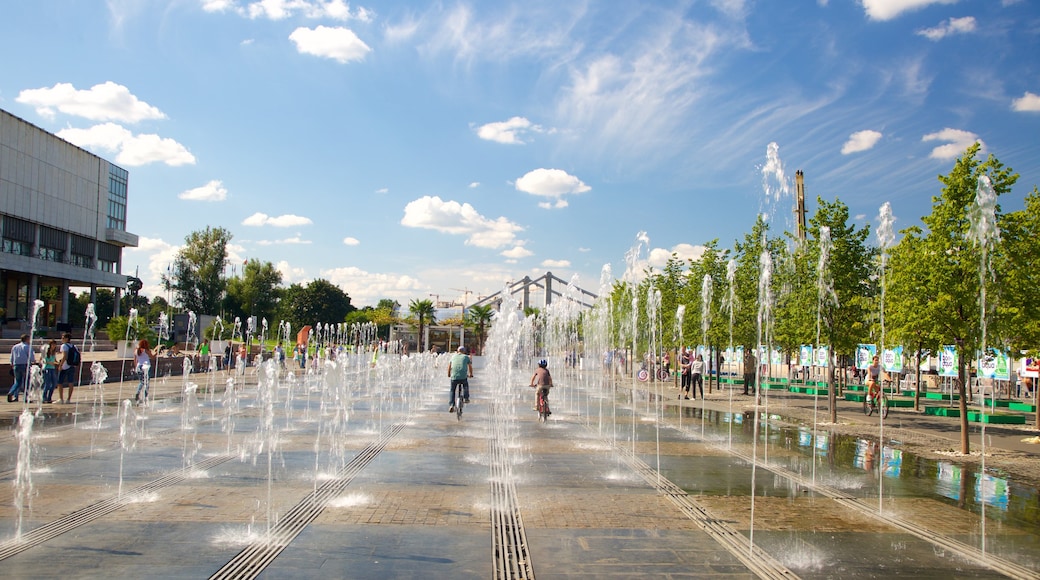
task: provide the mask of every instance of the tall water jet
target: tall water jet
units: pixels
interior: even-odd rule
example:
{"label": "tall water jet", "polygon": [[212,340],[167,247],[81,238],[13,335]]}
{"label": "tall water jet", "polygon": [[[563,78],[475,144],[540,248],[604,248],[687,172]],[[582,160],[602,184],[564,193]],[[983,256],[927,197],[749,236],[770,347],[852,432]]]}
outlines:
{"label": "tall water jet", "polygon": [[[880,340],[879,351],[884,354],[887,343],[886,336],[885,315],[887,268],[888,255],[895,238],[894,227],[895,219],[889,202],[885,202],[879,210],[878,221],[877,238],[880,257],[880,279],[881,285],[879,315],[880,331]],[[879,444],[883,453],[885,439],[884,434],[884,418],[886,413],[883,411],[878,413],[879,419]],[[884,480],[882,476],[879,480],[879,513],[883,513]]]}
{"label": "tall water jet", "polygon": [[[735,312],[738,305],[738,300],[736,294],[736,283],[737,263],[735,259],[730,259],[727,263],[727,270],[726,274],[728,294],[723,306],[729,315],[728,320],[728,334],[729,338],[728,349],[732,356],[735,355],[733,332],[735,316]],[[729,429],[728,446],[732,447],[733,407],[733,390],[732,386],[728,389],[729,393]],[[721,368],[719,375],[721,380]],[[729,366],[733,366],[731,361]]]}
{"label": "tall water jet", "polygon": [[34,492],[31,473],[32,469],[32,456],[33,448],[32,437],[34,416],[28,409],[24,409],[19,417],[16,435],[18,446],[17,463],[15,473],[15,483],[14,503],[17,514],[17,525],[15,537],[16,541],[20,540],[26,511],[31,511],[31,503]]}
{"label": "tall water jet", "polygon": [[[969,210],[970,225],[967,238],[980,250],[979,274],[980,290],[979,300],[980,312],[980,351],[982,357],[987,355],[987,279],[992,276],[990,251],[999,240],[1000,234],[996,217],[996,202],[997,195],[988,176],[983,175],[978,178],[975,203]],[[985,395],[984,389],[980,389],[979,405],[981,414],[981,443],[980,478],[985,475],[986,439]],[[981,549],[984,555],[986,551],[986,526],[985,501],[981,502]],[[995,392],[990,395],[995,398]]]}
{"label": "tall water jet", "polygon": [[197,317],[194,311],[188,311],[188,320],[186,332],[186,350],[196,350],[199,343],[197,324]]}
{"label": "tall water jet", "polygon": [[133,407],[132,401],[128,399],[121,402],[119,416],[119,433],[120,451],[118,488],[117,493],[118,497],[122,497],[124,463],[125,454],[131,451],[135,448],[139,433],[138,431],[137,414]]}
{"label": "tall water jet", "polygon": [[[832,245],[830,226],[821,226],[819,230],[818,244],[817,283],[816,336],[815,349],[819,349],[821,345],[822,315],[825,305],[838,306],[838,299],[834,290],[829,270]],[[813,424],[813,442],[815,446],[818,436],[818,407],[819,391],[817,387],[814,391]],[[812,479],[814,486],[816,479],[816,455],[813,454]]]}
{"label": "tall water jet", "polygon": [[93,393],[92,418],[96,431],[100,431],[103,425],[104,413],[104,385],[108,378],[108,371],[100,361],[95,360],[91,363],[90,368],[91,377],[90,382]]}
{"label": "tall water jet", "polygon": [[[763,338],[771,335],[771,314],[772,292],[771,284],[772,272],[772,258],[768,248],[764,248],[760,256],[759,292],[758,296],[759,304],[757,319],[757,345],[763,344]],[[755,375],[756,403],[753,415],[754,419],[752,453],[750,525],[750,546],[752,551],[754,546],[754,521],[756,480],[758,459],[757,450],[761,420],[759,412],[759,404],[763,400],[761,374],[761,360],[759,360]],[[765,395],[765,411],[768,415],[768,395]],[[768,447],[766,447],[766,457],[768,457]],[[771,351],[771,345],[766,352]],[[765,239],[762,246],[766,246]]]}
{"label": "tall water jet", "polygon": [[[683,322],[685,314],[686,304],[681,304],[677,306],[674,327],[674,335],[675,341],[678,345],[677,356],[677,363],[679,363],[681,372],[682,361],[685,354],[685,345],[683,333]],[[683,417],[682,408],[680,402],[679,413],[679,417],[678,421],[680,430],[682,427],[682,421]],[[680,388],[679,398],[683,397],[683,392]]]}
{"label": "tall water jet", "polygon": [[[711,275],[706,273],[702,279],[701,298],[701,311],[702,343],[705,347],[708,358],[708,362],[705,366],[701,381],[707,380],[709,384],[709,392],[711,391],[710,380],[710,361],[713,360],[711,345],[709,344],[708,331],[711,325],[713,290],[713,281]],[[706,408],[703,393],[703,387],[701,387],[701,404],[702,408],[701,417],[701,436],[704,437]]]}

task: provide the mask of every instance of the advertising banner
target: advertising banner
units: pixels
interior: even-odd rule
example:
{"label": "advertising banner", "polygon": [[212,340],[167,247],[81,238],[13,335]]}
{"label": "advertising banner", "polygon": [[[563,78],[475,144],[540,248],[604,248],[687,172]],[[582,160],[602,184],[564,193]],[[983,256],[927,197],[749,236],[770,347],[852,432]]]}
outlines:
{"label": "advertising banner", "polygon": [[871,365],[873,357],[877,354],[877,347],[873,344],[859,344],[856,349],[855,365],[857,369],[863,370],[868,368]]}
{"label": "advertising banner", "polygon": [[814,366],[821,367],[825,368],[829,366],[829,346],[821,346],[816,348],[814,353],[815,357]]}
{"label": "advertising banner", "polygon": [[903,346],[895,346],[895,347],[884,349],[881,358],[881,365],[885,372],[892,373],[903,373]]}
{"label": "advertising banner", "polygon": [[799,366],[812,366],[813,362],[813,347],[810,345],[803,345],[800,347],[799,358]]}
{"label": "advertising banner", "polygon": [[939,355],[939,367],[938,371],[940,377],[957,377],[959,356],[955,346],[951,345],[945,345],[941,347]]}
{"label": "advertising banner", "polygon": [[1036,358],[1024,358],[1022,361],[1020,376],[1032,378],[1040,378],[1040,359]]}
{"label": "advertising banner", "polygon": [[980,376],[984,378],[1000,380],[1010,380],[1010,358],[1008,353],[999,351],[995,349],[990,348],[985,356],[984,356],[977,362]]}

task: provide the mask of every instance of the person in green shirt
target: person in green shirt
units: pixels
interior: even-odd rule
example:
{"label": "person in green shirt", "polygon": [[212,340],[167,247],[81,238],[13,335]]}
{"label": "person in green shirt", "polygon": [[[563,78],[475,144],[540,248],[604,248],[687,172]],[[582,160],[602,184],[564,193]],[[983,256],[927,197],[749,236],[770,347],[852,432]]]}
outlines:
{"label": "person in green shirt", "polygon": [[463,398],[465,403],[469,403],[470,395],[469,391],[468,378],[473,378],[473,371],[472,362],[468,354],[465,346],[459,346],[457,352],[452,357],[448,366],[448,376],[451,381],[451,388],[449,393],[450,403],[450,407],[449,412],[455,412],[454,399],[455,390],[458,385],[461,385],[463,392]]}

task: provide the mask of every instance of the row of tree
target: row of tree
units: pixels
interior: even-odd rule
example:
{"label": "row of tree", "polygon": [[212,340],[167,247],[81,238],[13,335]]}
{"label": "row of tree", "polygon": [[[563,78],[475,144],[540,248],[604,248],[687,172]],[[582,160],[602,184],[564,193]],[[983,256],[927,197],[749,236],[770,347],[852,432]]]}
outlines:
{"label": "row of tree", "polygon": [[[955,345],[959,350],[962,451],[968,453],[965,362],[974,360],[981,347],[985,328],[985,347],[1035,353],[1040,341],[1040,194],[1035,187],[1026,197],[1024,209],[1006,214],[995,208],[995,219],[1001,235],[990,249],[970,239],[980,178],[986,175],[997,197],[1008,193],[1019,177],[991,155],[982,161],[977,143],[961,156],[949,174],[939,176],[941,195],[934,196],[931,214],[922,218],[922,223],[901,230],[902,238],[894,245],[870,243],[870,227],[850,224],[848,207],[836,198],[832,203],[819,198],[817,211],[809,220],[805,241],[787,232],[776,236],[762,216],[732,249],[720,249],[717,239],[710,242],[697,262],[672,257],[662,271],[649,271],[637,287],[617,282],[611,296],[616,336],[621,339],[636,297],[639,309],[646,310],[648,291],[660,291],[661,329],[673,329],[678,305],[685,305],[682,332],[687,344],[705,342],[716,347],[741,346],[749,350],[761,341],[794,353],[801,344],[829,345],[835,355],[852,355],[857,344],[902,345],[912,354],[938,351],[941,345]],[[835,389],[830,389],[831,420],[836,420]],[[770,284],[760,287],[764,270],[771,267]],[[678,339],[666,330],[665,341]],[[710,292],[704,292],[707,275]]]}

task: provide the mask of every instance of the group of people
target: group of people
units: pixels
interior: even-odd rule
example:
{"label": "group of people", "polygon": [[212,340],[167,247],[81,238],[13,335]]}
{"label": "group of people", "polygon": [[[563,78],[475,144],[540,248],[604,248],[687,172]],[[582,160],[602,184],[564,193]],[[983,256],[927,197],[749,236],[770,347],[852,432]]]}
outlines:
{"label": "group of people", "polygon": [[[451,387],[449,391],[449,413],[455,413],[455,400],[457,389],[462,389],[463,404],[470,404],[470,393],[468,379],[474,377],[472,361],[465,346],[459,346],[449,362],[447,372]],[[547,404],[549,391],[553,386],[552,378],[548,368],[548,362],[543,359],[538,362],[537,368],[531,378],[529,386],[537,389],[536,396],[542,396]],[[538,410],[536,405],[534,410]]]}
{"label": "group of people", "polygon": [[681,353],[680,364],[680,398],[690,399],[691,391],[695,400],[699,389],[701,399],[704,399],[703,384],[703,376],[706,366],[702,354],[698,354],[694,355],[691,349],[687,348]]}
{"label": "group of people", "polygon": [[[30,366],[42,366],[42,386],[41,399],[43,403],[52,403],[53,392],[57,387],[59,394],[59,403],[71,403],[75,379],[75,371],[80,361],[78,350],[71,342],[71,333],[62,333],[61,343],[51,338],[41,350],[39,358],[32,352],[29,334],[22,334],[19,343],[11,349],[10,361],[14,382],[7,395],[7,402],[18,402],[23,390],[28,403],[29,390]],[[69,390],[66,398],[65,388]]]}

